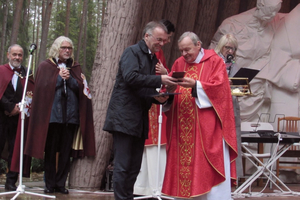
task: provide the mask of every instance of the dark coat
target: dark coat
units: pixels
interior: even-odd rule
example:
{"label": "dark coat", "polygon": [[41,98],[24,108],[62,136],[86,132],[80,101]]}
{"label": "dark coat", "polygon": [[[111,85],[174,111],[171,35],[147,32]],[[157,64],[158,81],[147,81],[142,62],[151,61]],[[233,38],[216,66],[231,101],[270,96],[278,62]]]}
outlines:
{"label": "dark coat", "polygon": [[[57,80],[56,84],[55,93],[54,99],[51,112],[50,123],[58,123],[79,124],[79,114],[78,95],[77,95],[79,90],[77,81],[70,74],[70,78],[64,82],[64,81],[61,76],[57,76]],[[65,94],[65,89],[66,89],[66,93]],[[66,85],[66,88],[64,86]]]}
{"label": "dark coat", "polygon": [[105,122],[103,130],[110,132],[119,132],[134,136],[148,138],[149,122],[148,115],[148,111],[155,100],[150,96],[156,92],[155,88],[159,88],[161,85],[161,76],[155,76],[155,66],[158,61],[155,55],[151,55],[144,40],[141,40],[136,44],[125,49],[121,57],[119,64],[119,69],[116,78],[116,80],[112,94],[108,108]]}

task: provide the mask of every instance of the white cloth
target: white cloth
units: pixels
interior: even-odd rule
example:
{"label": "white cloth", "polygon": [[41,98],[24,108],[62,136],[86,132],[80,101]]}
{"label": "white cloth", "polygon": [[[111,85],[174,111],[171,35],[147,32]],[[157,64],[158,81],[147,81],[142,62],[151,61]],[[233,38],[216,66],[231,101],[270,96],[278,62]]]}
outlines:
{"label": "white cloth", "polygon": [[[18,77],[15,72],[14,75],[13,74],[11,81],[14,89],[16,92],[17,85]],[[13,71],[14,67],[9,63],[9,65]],[[19,68],[22,66],[18,67]]]}
{"label": "white cloth", "polygon": [[157,194],[156,191],[158,191],[159,196],[161,191],[165,172],[166,160],[166,145],[161,145],[159,157],[160,158],[159,163],[159,177],[158,175],[159,180],[158,187],[157,184],[157,176],[158,170],[157,172],[158,154],[158,146],[155,145],[151,146],[145,146],[142,160],[141,169],[134,186],[134,194],[141,195],[153,195]]}
{"label": "white cloth", "polygon": [[[203,108],[207,108],[212,106],[209,99],[206,94],[204,90],[203,89],[202,85],[200,81],[197,81],[197,89],[196,87],[197,93],[197,98],[195,98],[196,105],[201,109]],[[201,49],[197,57],[193,63],[195,63],[199,64],[204,55],[204,52],[202,48]]]}
{"label": "white cloth", "polygon": [[[223,139],[223,150],[224,154],[225,172],[226,180],[222,183],[212,188],[210,192],[206,194],[202,195],[198,197],[190,198],[193,200],[231,200],[231,189],[230,170],[230,164],[229,149],[227,144],[226,144]],[[175,198],[175,200],[181,200],[181,198]]]}
{"label": "white cloth", "polygon": [[206,94],[204,90],[203,89],[202,85],[200,81],[197,81],[197,98],[195,98],[196,105],[201,109],[205,108],[212,107],[212,106],[209,99]]}

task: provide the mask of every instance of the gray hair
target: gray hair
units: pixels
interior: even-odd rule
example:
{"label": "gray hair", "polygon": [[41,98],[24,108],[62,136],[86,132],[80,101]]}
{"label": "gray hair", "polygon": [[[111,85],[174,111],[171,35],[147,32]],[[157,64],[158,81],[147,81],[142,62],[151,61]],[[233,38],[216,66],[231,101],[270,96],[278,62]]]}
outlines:
{"label": "gray hair", "polygon": [[143,39],[146,33],[150,35],[152,35],[153,30],[158,27],[162,28],[167,34],[168,31],[165,25],[161,22],[156,21],[152,21],[148,23],[147,23],[144,29],[143,30]]}
{"label": "gray hair", "polygon": [[202,43],[198,36],[193,32],[187,31],[188,32],[184,32],[180,37],[178,40],[178,44],[179,43],[186,37],[189,37],[192,41],[195,46],[196,46],[199,41],[202,45]]}
{"label": "gray hair", "polygon": [[[74,46],[72,40],[70,38],[63,36],[61,36],[57,38],[52,45],[50,49],[48,54],[50,58],[51,57],[56,58],[59,56],[59,50],[61,46],[62,42],[66,42],[70,43],[70,44],[74,50]],[[75,51],[72,51],[72,53],[71,58],[74,59],[74,54],[73,52]]]}
{"label": "gray hair", "polygon": [[24,51],[22,47],[20,45],[16,44],[11,44],[13,45],[9,46],[8,51],[9,54],[11,50],[13,47],[18,47],[22,49],[22,50],[24,54]]}

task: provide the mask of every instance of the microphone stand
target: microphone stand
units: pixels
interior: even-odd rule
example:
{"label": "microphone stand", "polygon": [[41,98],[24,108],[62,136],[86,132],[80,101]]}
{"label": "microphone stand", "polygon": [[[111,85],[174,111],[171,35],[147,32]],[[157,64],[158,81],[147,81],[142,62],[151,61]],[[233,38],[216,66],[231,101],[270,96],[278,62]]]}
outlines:
{"label": "microphone stand", "polygon": [[161,196],[161,192],[159,188],[159,178],[160,160],[160,155],[161,141],[161,137],[162,119],[162,104],[160,104],[160,110],[158,120],[159,125],[158,134],[158,142],[157,147],[158,145],[157,156],[157,162],[156,183],[156,187],[153,195],[144,196],[140,197],[136,197],[133,199],[142,199],[155,198],[160,200],[164,199],[168,199],[172,200],[175,198],[165,196]]}
{"label": "microphone stand", "polygon": [[15,191],[0,193],[0,195],[11,194],[15,194],[15,196],[10,200],[13,200],[17,198],[20,194],[27,194],[44,197],[51,198],[56,198],[55,196],[47,195],[42,194],[38,193],[29,192],[25,191],[25,185],[22,185],[23,171],[23,161],[24,133],[25,113],[24,109],[26,105],[25,96],[26,98],[26,93],[28,82],[30,68],[32,60],[32,55],[35,49],[36,49],[36,45],[35,44],[31,44],[30,47],[30,51],[29,49],[30,55],[29,60],[26,77],[25,84],[23,89],[23,93],[22,100],[20,104],[21,120],[21,134],[20,149],[19,178],[19,184],[16,191]]}

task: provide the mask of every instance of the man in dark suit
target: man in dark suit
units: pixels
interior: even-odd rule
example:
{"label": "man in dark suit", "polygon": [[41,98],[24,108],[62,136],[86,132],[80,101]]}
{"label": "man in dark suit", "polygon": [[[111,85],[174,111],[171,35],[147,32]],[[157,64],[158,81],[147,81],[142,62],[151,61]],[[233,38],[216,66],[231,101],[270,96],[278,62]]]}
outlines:
{"label": "man in dark suit", "polygon": [[[15,44],[8,47],[7,57],[9,61],[8,63],[0,66],[0,154],[2,153],[6,142],[8,149],[8,157],[6,157],[8,162],[8,168],[10,169],[14,147],[19,117],[20,111],[19,103],[22,101],[23,87],[21,81],[26,75],[26,70],[21,64],[23,60],[23,48],[19,45]],[[9,170],[6,176],[5,190],[14,191],[17,189],[15,185],[17,181],[18,177],[18,173],[13,171]]]}

